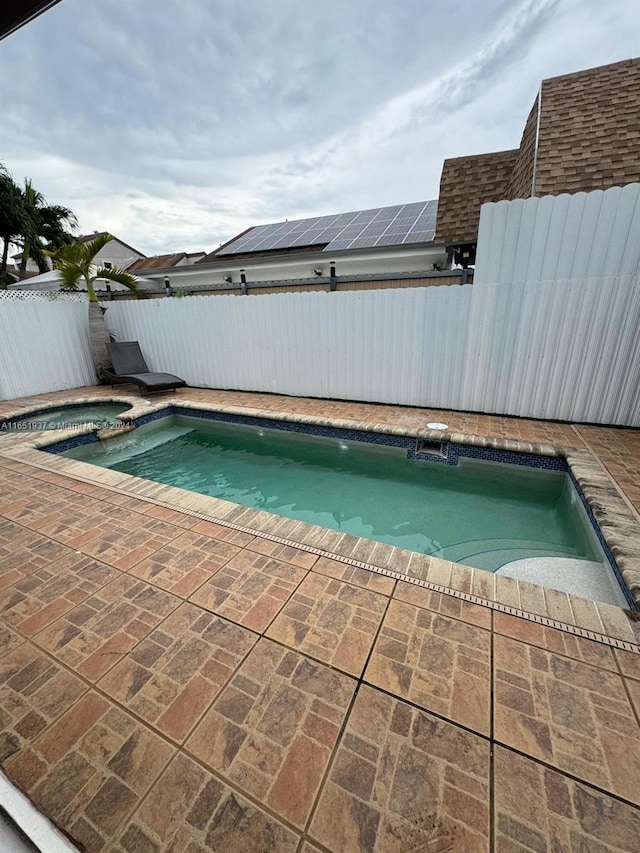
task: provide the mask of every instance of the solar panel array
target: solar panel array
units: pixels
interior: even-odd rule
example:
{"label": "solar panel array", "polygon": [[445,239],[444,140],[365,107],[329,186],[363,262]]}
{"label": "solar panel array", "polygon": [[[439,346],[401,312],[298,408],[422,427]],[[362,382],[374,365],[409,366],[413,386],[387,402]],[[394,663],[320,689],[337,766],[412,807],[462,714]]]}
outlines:
{"label": "solar panel array", "polygon": [[436,200],[319,217],[256,226],[217,252],[218,256],[327,244],[324,251],[329,252],[386,246],[393,246],[432,241],[435,234],[437,207]]}

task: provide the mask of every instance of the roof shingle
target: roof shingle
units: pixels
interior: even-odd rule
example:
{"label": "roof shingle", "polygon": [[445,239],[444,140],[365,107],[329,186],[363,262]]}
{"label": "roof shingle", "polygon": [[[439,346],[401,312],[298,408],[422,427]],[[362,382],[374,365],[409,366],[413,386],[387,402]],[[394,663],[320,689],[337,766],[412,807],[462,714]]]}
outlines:
{"label": "roof shingle", "polygon": [[458,243],[476,240],[481,204],[490,201],[496,201],[504,197],[504,190],[514,167],[518,154],[518,149],[501,152],[448,159],[444,162],[441,178],[437,219],[436,242]]}
{"label": "roof shingle", "polygon": [[474,242],[477,238],[480,207],[484,202],[593,190],[640,181],[640,57],[544,80],[525,124],[519,150],[445,160],[442,173],[436,239],[444,243]]}

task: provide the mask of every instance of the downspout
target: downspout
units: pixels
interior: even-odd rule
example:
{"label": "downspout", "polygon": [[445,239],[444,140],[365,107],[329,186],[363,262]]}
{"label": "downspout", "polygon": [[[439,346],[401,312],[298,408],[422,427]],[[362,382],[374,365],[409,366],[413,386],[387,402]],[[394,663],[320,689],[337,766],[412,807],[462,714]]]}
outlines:
{"label": "downspout", "polygon": [[538,154],[539,137],[540,133],[541,113],[542,87],[542,81],[541,81],[538,94],[537,103],[537,112],[536,129],[534,154],[531,193],[531,197],[536,197],[536,192],[535,188],[536,180],[536,174]]}

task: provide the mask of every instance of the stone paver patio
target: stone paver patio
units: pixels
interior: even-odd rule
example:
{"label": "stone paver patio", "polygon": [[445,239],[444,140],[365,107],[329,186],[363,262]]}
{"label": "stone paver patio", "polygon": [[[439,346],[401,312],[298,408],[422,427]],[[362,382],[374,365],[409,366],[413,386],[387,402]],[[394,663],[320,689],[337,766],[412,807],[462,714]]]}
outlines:
{"label": "stone paver patio", "polygon": [[[129,494],[24,461],[4,450],[26,440],[23,436],[0,436],[0,761],[6,774],[84,850],[134,853],[215,851],[253,853],[508,851],[640,851],[640,626],[620,610],[608,642],[606,623],[595,639],[544,622],[444,591],[458,569],[433,562],[443,589],[406,582],[396,573],[370,571],[314,548],[278,543],[263,532],[243,530]],[[187,389],[165,398],[408,427],[439,419],[466,434],[556,445],[590,453],[609,473],[632,513],[640,510],[640,432],[385,406]],[[111,393],[109,389],[79,389],[29,400],[0,403],[0,416],[21,406]],[[624,644],[615,627],[625,623]]]}

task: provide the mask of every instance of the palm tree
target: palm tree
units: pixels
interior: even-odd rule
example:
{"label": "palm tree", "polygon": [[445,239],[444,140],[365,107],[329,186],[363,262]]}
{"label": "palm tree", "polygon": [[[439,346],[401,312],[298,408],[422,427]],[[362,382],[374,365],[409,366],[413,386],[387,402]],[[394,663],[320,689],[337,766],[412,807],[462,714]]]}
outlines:
{"label": "palm tree", "polygon": [[77,291],[82,287],[86,287],[90,302],[98,303],[93,283],[98,279],[106,279],[123,285],[132,291],[136,296],[140,297],[136,278],[124,269],[110,268],[98,265],[95,260],[95,256],[110,242],[115,238],[109,234],[102,234],[86,242],[75,242],[61,247],[53,256],[54,268],[59,271],[62,288],[69,291]]}
{"label": "palm tree", "polygon": [[47,205],[44,196],[35,189],[30,179],[25,179],[24,190],[17,185],[4,165],[0,163],[0,238],[3,242],[3,252],[0,267],[0,286],[5,282],[9,247],[12,242],[23,247],[19,278],[24,278],[28,258],[34,258],[41,273],[48,269],[46,257],[47,250],[54,251],[73,240],[73,236],[66,228],[76,226],[76,219],[72,211],[60,205]]}
{"label": "palm tree", "polygon": [[53,256],[54,268],[59,271],[61,287],[68,291],[77,291],[82,287],[86,287],[89,299],[89,328],[94,361],[98,375],[102,380],[102,368],[107,367],[109,363],[105,344],[110,340],[102,312],[94,288],[96,279],[106,279],[123,285],[129,289],[140,299],[145,296],[139,291],[136,278],[125,270],[116,268],[107,268],[96,263],[95,258],[99,251],[114,238],[109,234],[98,235],[88,242],[76,242],[62,247]]}
{"label": "palm tree", "polygon": [[[33,187],[31,179],[25,178],[24,188],[21,192],[25,217],[25,224],[22,230],[23,249],[19,273],[19,279],[24,278],[29,257],[34,259],[41,273],[48,269],[46,253],[54,252],[73,240],[72,235],[67,231],[65,226],[76,227],[77,221],[72,211],[60,205],[48,205],[43,195]],[[42,240],[46,241],[44,246]]]}
{"label": "palm tree", "polygon": [[21,191],[4,165],[0,163],[0,238],[3,242],[3,250],[0,268],[0,287],[7,287],[6,274],[9,246],[21,233],[25,224],[25,215]]}

